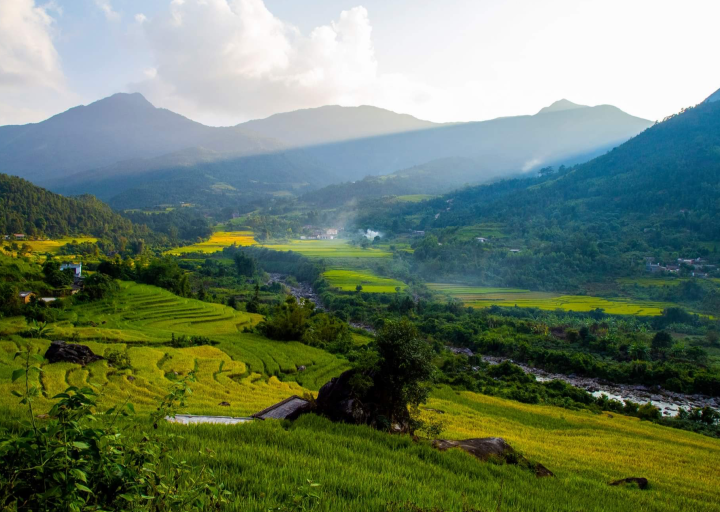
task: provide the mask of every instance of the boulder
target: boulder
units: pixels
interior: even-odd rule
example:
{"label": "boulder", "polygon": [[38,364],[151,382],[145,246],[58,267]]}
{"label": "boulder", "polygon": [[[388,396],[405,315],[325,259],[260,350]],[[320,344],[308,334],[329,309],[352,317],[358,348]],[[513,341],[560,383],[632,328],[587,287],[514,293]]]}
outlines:
{"label": "boulder", "polygon": [[300,372],[302,372],[306,370],[306,366],[302,365],[301,365],[297,367],[297,371]]}
{"label": "boulder", "polygon": [[369,413],[355,397],[349,383],[354,373],[350,370],[345,372],[338,377],[334,377],[320,388],[316,401],[316,411],[331,420],[356,424],[366,423],[369,416]]}
{"label": "boulder", "polygon": [[626,485],[627,484],[633,485],[637,485],[638,488],[642,490],[646,489],[648,487],[649,483],[647,479],[643,477],[630,477],[618,480],[609,483],[609,485],[614,486]]}
{"label": "boulder", "polygon": [[68,362],[84,365],[104,358],[93,353],[88,346],[76,344],[70,344],[63,341],[53,341],[44,356],[50,363],[63,362]]}
{"label": "boulder", "polygon": [[551,471],[541,464],[529,460],[514,450],[503,438],[495,437],[487,438],[476,438],[458,441],[437,439],[432,442],[433,447],[441,451],[444,451],[451,448],[459,448],[474,456],[482,461],[489,461],[491,460],[520,466],[530,470],[538,477],[553,477],[554,475]]}
{"label": "boulder", "polygon": [[476,438],[458,441],[435,439],[432,446],[439,450],[444,451],[451,448],[459,448],[469,453],[482,461],[486,461],[492,458],[505,460],[516,452],[503,438],[495,437],[488,438]]}

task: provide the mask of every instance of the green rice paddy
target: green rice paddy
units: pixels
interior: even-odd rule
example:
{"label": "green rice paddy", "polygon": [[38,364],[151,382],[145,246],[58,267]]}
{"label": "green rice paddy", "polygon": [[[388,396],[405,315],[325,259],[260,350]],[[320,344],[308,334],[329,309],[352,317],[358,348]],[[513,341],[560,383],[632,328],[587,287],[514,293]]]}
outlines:
{"label": "green rice paddy", "polygon": [[340,239],[334,239],[332,240],[294,240],[284,243],[275,243],[263,244],[266,248],[279,251],[293,251],[310,258],[346,259],[355,258],[361,259],[378,258],[390,258],[393,254],[386,249],[371,247],[365,248],[351,245],[348,240]]}
{"label": "green rice paddy", "polygon": [[478,287],[462,285],[439,283],[431,283],[427,285],[433,290],[444,295],[460,300],[466,306],[477,308],[482,308],[495,305],[511,307],[515,306],[548,310],[554,310],[559,309],[567,311],[585,312],[600,308],[609,314],[627,315],[656,316],[662,314],[662,310],[673,305],[669,303],[643,301],[621,298],[608,299],[599,297],[575,295],[566,295],[544,292],[533,292],[521,289]]}
{"label": "green rice paddy", "polygon": [[394,279],[381,277],[374,275],[371,271],[361,270],[331,269],[323,273],[330,285],[343,291],[355,291],[358,285],[362,286],[362,292],[367,293],[396,293],[397,289],[404,290],[407,286],[402,282]]}

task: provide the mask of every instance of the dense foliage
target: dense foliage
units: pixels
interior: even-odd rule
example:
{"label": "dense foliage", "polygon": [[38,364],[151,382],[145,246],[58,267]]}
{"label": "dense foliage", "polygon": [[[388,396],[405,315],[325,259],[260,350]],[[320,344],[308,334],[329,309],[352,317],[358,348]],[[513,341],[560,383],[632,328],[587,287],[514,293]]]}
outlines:
{"label": "dense foliage", "polygon": [[149,235],[149,231],[144,225],[136,225],[111,210],[108,206],[91,196],[81,196],[77,198],[64,197],[38,187],[20,178],[0,174],[0,234],[24,234],[28,236],[40,236],[57,237],[70,234],[83,234],[109,238],[121,236],[129,237]]}
{"label": "dense foliage", "polygon": [[[378,200],[361,207],[358,227],[383,231],[389,234],[406,233],[412,229],[432,232],[417,242],[412,260],[416,271],[426,277],[451,276],[489,285],[565,291],[578,290],[589,282],[607,282],[619,277],[645,273],[645,257],[664,264],[675,264],[677,259],[703,257],[718,265],[717,244],[720,233],[716,219],[720,212],[717,198],[720,193],[720,103],[701,104],[651,128],[605,155],[582,165],[544,173],[537,178],[509,180],[490,185],[465,189],[422,203],[388,203]],[[485,236],[490,242],[478,243],[475,236]],[[473,237],[465,228],[471,227],[477,232]],[[716,297],[707,306],[717,305]]]}

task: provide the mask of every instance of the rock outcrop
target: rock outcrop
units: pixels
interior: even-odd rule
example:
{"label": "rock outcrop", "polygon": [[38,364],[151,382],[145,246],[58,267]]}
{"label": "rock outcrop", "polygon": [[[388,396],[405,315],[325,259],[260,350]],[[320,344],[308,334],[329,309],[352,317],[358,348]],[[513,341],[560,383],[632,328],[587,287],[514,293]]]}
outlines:
{"label": "rock outcrop", "polygon": [[104,358],[93,353],[88,346],[76,344],[70,344],[63,341],[53,341],[44,356],[51,363],[66,362],[84,365]]}
{"label": "rock outcrop", "polygon": [[350,380],[354,373],[351,371],[346,371],[338,377],[333,378],[320,388],[316,401],[316,412],[334,421],[357,424],[366,423],[370,415],[370,411],[355,397],[350,384]]}
{"label": "rock outcrop", "polygon": [[551,477],[555,475],[552,472],[540,463],[532,462],[514,450],[503,438],[495,437],[487,438],[476,438],[458,441],[437,439],[433,441],[433,447],[439,450],[444,451],[451,448],[458,448],[472,455],[482,461],[495,461],[508,464],[519,465],[533,471],[537,477]]}

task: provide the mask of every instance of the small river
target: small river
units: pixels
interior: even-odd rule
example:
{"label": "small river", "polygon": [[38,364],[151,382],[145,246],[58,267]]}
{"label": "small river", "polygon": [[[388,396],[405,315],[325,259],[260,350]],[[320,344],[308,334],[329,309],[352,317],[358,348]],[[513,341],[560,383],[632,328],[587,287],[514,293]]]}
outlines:
{"label": "small river", "polygon": [[701,395],[690,395],[668,391],[661,388],[652,388],[641,385],[634,385],[616,384],[598,379],[551,373],[543,370],[525,365],[506,358],[487,356],[482,356],[482,359],[490,364],[498,364],[507,360],[523,369],[526,373],[534,375],[538,381],[543,382],[553,380],[560,380],[585,390],[597,398],[604,394],[610,399],[621,401],[629,400],[641,404],[650,403],[660,409],[663,415],[669,417],[677,415],[680,408],[700,408],[708,406],[720,412],[720,398]]}

